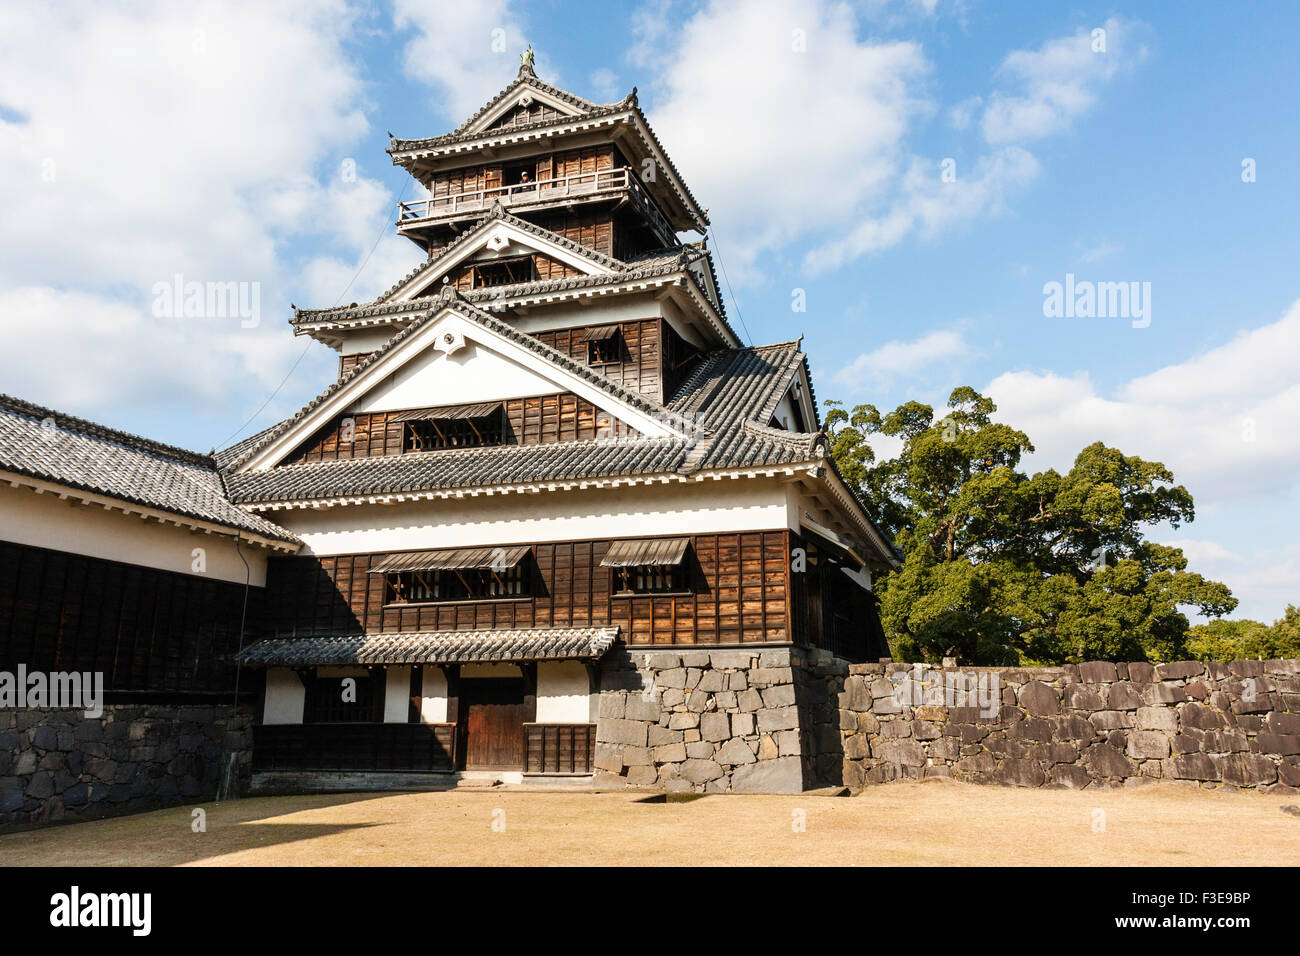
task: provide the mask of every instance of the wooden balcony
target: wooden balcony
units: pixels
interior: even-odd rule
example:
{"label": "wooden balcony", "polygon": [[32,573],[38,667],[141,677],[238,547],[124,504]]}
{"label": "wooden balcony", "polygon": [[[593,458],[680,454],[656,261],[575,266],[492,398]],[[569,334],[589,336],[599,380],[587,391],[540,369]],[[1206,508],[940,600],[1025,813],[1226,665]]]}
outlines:
{"label": "wooden balcony", "polygon": [[628,197],[647,218],[667,245],[675,238],[675,232],[629,167],[616,167],[525,183],[466,191],[420,200],[399,203],[398,231],[408,233],[482,215],[497,201],[514,214],[583,202]]}

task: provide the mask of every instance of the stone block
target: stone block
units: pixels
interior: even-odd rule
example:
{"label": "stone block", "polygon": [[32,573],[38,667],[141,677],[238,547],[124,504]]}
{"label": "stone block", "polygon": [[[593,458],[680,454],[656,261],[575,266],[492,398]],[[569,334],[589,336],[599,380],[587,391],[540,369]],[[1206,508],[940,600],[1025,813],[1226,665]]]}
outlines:
{"label": "stone block", "polygon": [[1120,750],[1108,742],[1091,745],[1085,752],[1083,760],[1091,774],[1096,777],[1124,778],[1133,775],[1136,769]]}
{"label": "stone block", "polygon": [[787,730],[778,732],[772,735],[777,745],[779,757],[802,755],[802,744],[797,730]]}
{"label": "stone block", "polygon": [[1259,754],[1238,753],[1214,758],[1224,783],[1242,787],[1265,786],[1278,780],[1278,771],[1272,760]]}
{"label": "stone block", "polygon": [[1079,677],[1081,681],[1088,683],[1113,682],[1118,679],[1118,673],[1114,663],[1105,661],[1091,661],[1078,664]]}
{"label": "stone block", "polygon": [[1128,756],[1138,759],[1164,759],[1170,755],[1170,747],[1169,738],[1164,734],[1154,730],[1138,730],[1130,733],[1128,738],[1127,747]]}
{"label": "stone block", "polygon": [[625,703],[625,719],[654,722],[660,719],[660,703],[656,700],[648,699],[636,694],[628,694]]}
{"label": "stone block", "polygon": [[696,689],[704,692],[713,693],[717,693],[725,690],[726,680],[726,675],[721,671],[711,669],[703,672],[698,683],[696,685]]}
{"label": "stone block", "polygon": [[1136,726],[1142,730],[1158,730],[1172,733],[1178,731],[1178,714],[1170,707],[1140,707],[1136,715]]}
{"label": "stone block", "polygon": [[700,729],[703,740],[716,742],[728,739],[731,735],[729,716],[721,713],[704,713],[700,719]]}
{"label": "stone block", "polygon": [[1060,703],[1057,693],[1051,686],[1040,681],[1029,681],[1020,691],[1018,697],[1018,703],[1029,714],[1033,716],[1049,716],[1059,713]]}
{"label": "stone block", "polygon": [[[681,730],[670,729],[656,725],[649,726],[648,733],[648,745],[652,747],[662,746],[682,742],[683,736]],[[688,716],[686,715],[673,715],[677,716]]]}
{"label": "stone block", "polygon": [[798,727],[798,709],[792,706],[770,709],[760,711],[757,716],[757,725],[760,733],[793,729]]}
{"label": "stone block", "polygon": [[684,761],[687,757],[685,745],[679,742],[662,745],[652,748],[651,755],[655,763],[674,763]]}
{"label": "stone block", "polygon": [[765,706],[769,708],[777,708],[795,704],[796,700],[794,686],[789,684],[766,687],[760,692]]}
{"label": "stone block", "polygon": [[692,783],[699,784],[721,777],[724,772],[719,764],[710,759],[698,759],[692,758],[684,761],[679,765],[678,770],[680,777]]}
{"label": "stone block", "polygon": [[731,774],[731,790],[737,793],[797,793],[803,790],[802,762],[797,755],[757,761],[752,764],[737,767]]}
{"label": "stone block", "polygon": [[1207,755],[1198,753],[1178,756],[1172,759],[1172,776],[1178,779],[1190,780],[1211,781],[1220,779],[1220,773],[1212,759]]}
{"label": "stone block", "polygon": [[994,782],[1003,785],[1026,787],[1041,787],[1047,778],[1036,761],[1028,759],[1007,758],[1001,761],[993,773]]}
{"label": "stone block", "polygon": [[1177,680],[1203,676],[1205,672],[1204,663],[1193,661],[1181,661],[1179,662],[1163,663],[1156,666],[1156,674],[1159,680]]}
{"label": "stone block", "polygon": [[643,747],[647,745],[648,739],[648,726],[645,722],[623,719],[612,719],[598,721],[597,730],[597,741]]}
{"label": "stone block", "polygon": [[1300,735],[1259,734],[1251,742],[1251,751],[1258,754],[1273,754],[1285,756],[1300,755]]}
{"label": "stone block", "polygon": [[748,745],[742,738],[732,738],[718,750],[715,758],[718,763],[725,765],[742,765],[756,762],[756,757]]}

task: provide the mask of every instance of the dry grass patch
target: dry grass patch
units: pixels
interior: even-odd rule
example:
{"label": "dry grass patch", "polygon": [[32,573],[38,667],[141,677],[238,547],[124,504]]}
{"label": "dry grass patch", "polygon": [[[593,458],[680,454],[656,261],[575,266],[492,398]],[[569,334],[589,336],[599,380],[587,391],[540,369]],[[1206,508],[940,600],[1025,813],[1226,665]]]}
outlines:
{"label": "dry grass patch", "polygon": [[621,865],[1300,865],[1300,819],[1281,810],[1298,799],[1250,792],[1229,793],[1162,784],[1131,790],[1073,792],[972,786],[944,780],[876,786],[855,797],[718,795],[683,803],[643,802],[644,794],[521,791],[402,793],[256,798],[206,806],[207,833],[192,833],[190,807],[0,836],[0,861],[12,865],[563,865],[586,864]]}

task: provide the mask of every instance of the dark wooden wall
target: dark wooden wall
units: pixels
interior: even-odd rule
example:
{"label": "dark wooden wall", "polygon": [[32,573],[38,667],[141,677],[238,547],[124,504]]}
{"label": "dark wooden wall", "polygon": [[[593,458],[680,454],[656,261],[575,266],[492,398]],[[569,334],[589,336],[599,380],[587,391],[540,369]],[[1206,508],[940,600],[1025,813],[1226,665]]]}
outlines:
{"label": "dark wooden wall", "polygon": [[[228,691],[233,688],[234,668],[231,660],[238,647],[245,586],[201,576],[175,573],[0,541],[0,668],[13,673],[20,662],[31,671],[101,671],[106,690],[181,693]],[[249,588],[248,631],[245,644],[256,638],[262,606],[262,588]]]}
{"label": "dark wooden wall", "polygon": [[623,638],[631,644],[717,644],[783,642],[789,641],[787,531],[693,536],[689,557],[692,594],[625,597],[613,597],[610,569],[599,565],[610,544],[609,540],[533,544],[536,573],[533,596],[525,599],[385,607],[384,576],[367,574],[375,555],[271,558],[268,568],[268,626],[281,636],[393,631],[621,625]]}
{"label": "dark wooden wall", "polygon": [[[600,438],[637,436],[638,432],[621,420],[570,392],[552,395],[513,399],[504,401],[507,426],[504,445],[527,445]],[[398,412],[379,412],[340,416],[301,445],[285,461],[289,463],[400,455],[403,447],[403,422],[393,420]],[[353,442],[342,441],[343,421],[350,417],[353,421]]]}
{"label": "dark wooden wall", "polygon": [[[537,280],[564,278],[586,274],[565,263],[538,253],[533,253],[532,258]],[[449,284],[459,291],[468,291],[479,287],[474,285],[474,265],[489,264],[494,260],[488,259],[467,262],[448,273]],[[428,290],[431,295],[436,294],[441,283]]]}
{"label": "dark wooden wall", "polygon": [[528,106],[518,105],[491,124],[488,128],[493,129],[512,128],[518,126],[539,122],[559,119],[563,114],[551,105],[536,101]]}
{"label": "dark wooden wall", "polygon": [[[605,378],[632,391],[647,395],[662,402],[662,357],[661,346],[662,320],[656,318],[619,323],[623,362],[616,364],[606,364],[595,367]],[[538,340],[582,364],[587,363],[587,344],[581,340],[590,327],[585,327],[533,332]]]}
{"label": "dark wooden wall", "polygon": [[879,616],[877,598],[854,583],[839,569],[842,562],[834,549],[813,536],[791,534],[791,547],[803,549],[805,558],[804,571],[790,574],[790,597],[792,632],[797,643],[824,648],[845,659],[856,662],[873,661],[890,654]]}

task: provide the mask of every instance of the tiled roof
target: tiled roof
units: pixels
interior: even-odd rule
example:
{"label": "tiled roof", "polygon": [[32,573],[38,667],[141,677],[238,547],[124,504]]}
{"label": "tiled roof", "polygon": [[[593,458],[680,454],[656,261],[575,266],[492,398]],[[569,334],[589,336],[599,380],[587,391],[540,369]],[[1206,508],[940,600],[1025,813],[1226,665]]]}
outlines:
{"label": "tiled roof", "polygon": [[385,302],[400,289],[423,274],[435,272],[442,263],[464,246],[474,241],[492,222],[501,221],[567,249],[607,268],[620,270],[624,265],[620,261],[545,228],[516,216],[506,211],[503,205],[498,202],[493,204],[492,208],[469,229],[438,252],[436,256],[415,268],[374,301],[381,303]]}
{"label": "tiled roof", "polygon": [[[621,263],[617,272],[539,280],[460,292],[467,301],[476,303],[499,301],[502,296],[513,297],[601,287],[683,272],[684,264],[698,256],[688,247],[662,250]],[[320,325],[350,322],[384,316],[399,318],[427,311],[436,301],[436,293],[404,301],[392,302],[386,301],[390,293],[368,303],[339,308],[308,310],[297,309],[289,323],[297,329],[306,331]]]}
{"label": "tiled roof", "polygon": [[619,628],[615,627],[562,628],[384,633],[262,640],[244,649],[238,656],[239,663],[256,666],[385,665],[520,662],[559,660],[594,660],[605,654],[617,639]]}
{"label": "tiled roof", "polygon": [[663,410],[675,421],[692,423],[696,438],[644,438],[463,449],[285,465],[258,472],[227,473],[227,483],[234,500],[251,503],[357,497],[583,479],[680,473],[688,474],[701,469],[776,466],[816,460],[821,433],[796,433],[765,427],[771,409],[790,380],[791,370],[804,361],[797,342],[776,345],[720,351],[706,358]]}
{"label": "tiled roof", "polygon": [[0,469],[102,496],[283,541],[298,542],[296,537],[260,516],[244,511],[227,499],[214,458],[123,432],[0,394]]}
{"label": "tiled roof", "polygon": [[596,104],[576,95],[545,83],[539,79],[530,67],[521,67],[516,79],[493,97],[456,129],[456,133],[463,132],[496,107],[519,87],[526,86],[542,91],[584,112],[589,112],[597,108]]}

